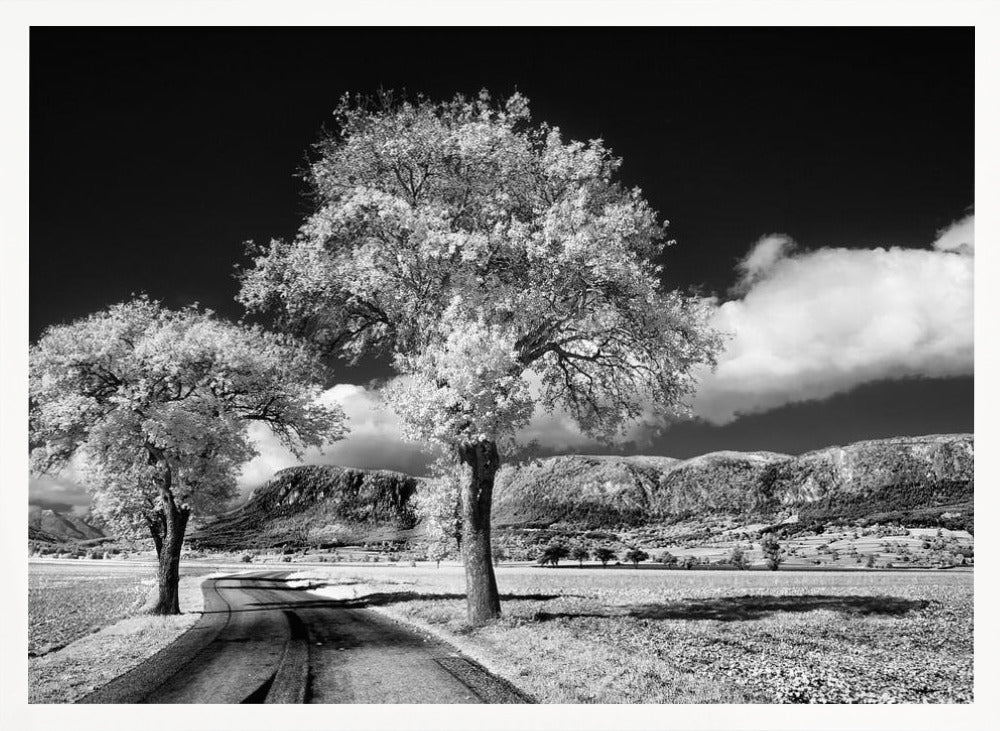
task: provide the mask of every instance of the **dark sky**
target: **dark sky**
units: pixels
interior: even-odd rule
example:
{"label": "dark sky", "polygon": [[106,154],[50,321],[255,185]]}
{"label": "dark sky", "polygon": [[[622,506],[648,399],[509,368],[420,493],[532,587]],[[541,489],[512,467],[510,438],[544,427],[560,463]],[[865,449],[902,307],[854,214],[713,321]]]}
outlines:
{"label": "dark sky", "polygon": [[[805,250],[824,247],[929,246],[937,231],[970,211],[974,198],[974,49],[972,29],[616,29],[33,29],[31,35],[30,329],[33,340],[51,323],[68,321],[144,290],[172,306],[197,301],[231,318],[240,317],[232,271],[246,241],[293,235],[307,209],[303,182],[294,176],[342,93],[396,87],[438,98],[487,87],[498,97],[519,90],[531,98],[533,117],[558,125],[573,138],[602,137],[624,161],[623,178],[641,189],[670,224],[677,245],[667,255],[667,284],[723,295],[734,282],[733,266],[762,234],[787,233]],[[729,448],[795,452],[864,437],[973,430],[972,376],[877,381],[828,400],[785,406],[719,427],[697,422],[674,427],[647,450],[682,456]],[[360,369],[338,368],[336,381],[363,383],[385,371],[371,363]]]}

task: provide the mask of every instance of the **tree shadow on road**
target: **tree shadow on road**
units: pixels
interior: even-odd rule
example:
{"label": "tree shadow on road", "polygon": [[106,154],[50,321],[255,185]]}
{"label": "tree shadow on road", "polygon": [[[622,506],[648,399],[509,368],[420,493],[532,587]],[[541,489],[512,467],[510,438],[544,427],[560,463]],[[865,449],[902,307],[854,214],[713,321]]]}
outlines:
{"label": "tree shadow on road", "polygon": [[[203,612],[207,614],[222,612],[241,612],[280,609],[307,609],[320,608],[359,609],[415,601],[462,600],[466,598],[466,593],[423,593],[412,591],[400,591],[398,592],[377,592],[354,597],[340,599],[320,598],[289,601],[268,601],[250,602],[239,608]],[[321,584],[287,586],[288,579],[271,577],[256,577],[234,576],[221,579],[239,579],[241,588],[250,589],[264,589],[285,592],[308,592],[317,589]],[[534,593],[532,594],[501,594],[501,601],[546,601],[563,598],[583,598],[579,595]],[[348,588],[353,584],[339,585]]]}
{"label": "tree shadow on road", "polygon": [[[349,609],[360,609],[368,607],[381,606],[413,601],[464,600],[467,596],[463,593],[444,593],[432,594],[408,591],[404,592],[391,592],[367,594],[356,598],[303,600],[288,602],[253,602],[246,606],[270,609],[287,607],[295,609],[323,607]],[[569,595],[547,594],[537,594],[519,595],[509,594],[500,596],[501,601],[546,601],[565,597]]]}
{"label": "tree shadow on road", "polygon": [[[723,597],[603,607],[578,611],[566,610],[557,612],[537,611],[532,618],[538,622],[577,618],[617,618],[626,617],[655,620],[713,620],[729,622],[761,619],[781,614],[790,614],[827,610],[855,616],[901,616],[927,607],[931,602],[886,596],[844,595],[746,595],[737,597]],[[466,599],[465,593],[423,593],[412,591],[378,592],[342,599],[319,598],[290,601],[264,601],[247,604],[245,608],[223,611],[257,611],[281,608],[300,609],[320,608],[359,609],[416,601],[423,602]],[[287,586],[287,579],[270,577],[239,577],[246,588],[259,588],[293,592],[309,592],[318,585]],[[542,602],[559,599],[580,599],[585,597],[575,594],[508,594],[500,595],[503,602],[530,601]]]}
{"label": "tree shadow on road", "polygon": [[759,619],[783,613],[801,613],[819,610],[829,610],[847,614],[865,616],[875,615],[898,616],[927,607],[929,602],[925,600],[912,600],[886,596],[832,595],[801,595],[785,596],[763,595],[746,595],[738,597],[725,597],[607,607],[603,610],[580,612],[566,611],[553,613],[542,611],[535,613],[534,619],[541,622],[564,618],[595,617],[629,617],[658,620],[704,620],[735,621]]}

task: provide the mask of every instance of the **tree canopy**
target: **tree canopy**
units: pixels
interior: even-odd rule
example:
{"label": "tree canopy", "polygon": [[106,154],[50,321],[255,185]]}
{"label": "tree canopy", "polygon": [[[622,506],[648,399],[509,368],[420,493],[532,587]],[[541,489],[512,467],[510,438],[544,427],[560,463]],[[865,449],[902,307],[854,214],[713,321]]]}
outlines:
{"label": "tree canopy", "polygon": [[318,402],[324,369],[317,355],[291,337],[222,321],[194,307],[173,311],[142,295],[70,324],[50,327],[30,350],[29,413],[32,469],[37,473],[58,471],[74,457],[95,497],[95,510],[122,533],[148,527],[160,554],[165,540],[178,553],[190,511],[213,512],[234,495],[240,466],[257,454],[248,434],[249,421],[263,422],[294,452],[340,438],[344,433],[342,411]]}
{"label": "tree canopy", "polygon": [[685,398],[693,392],[695,366],[714,364],[721,338],[708,325],[708,302],[663,288],[658,259],[666,244],[665,227],[637,188],[625,188],[616,177],[621,163],[600,140],[567,141],[557,127],[531,122],[527,99],[518,93],[496,104],[484,90],[475,99],[458,95],[444,102],[398,100],[387,92],[374,99],[344,97],[336,111],[337,129],[320,140],[307,175],[316,205],[294,238],[251,247],[252,264],[243,271],[239,299],[252,311],[271,311],[285,327],[354,362],[364,355],[387,355],[399,376],[383,390],[407,437],[444,446],[472,470],[461,491],[462,549],[467,577],[470,620],[477,624],[499,614],[499,597],[490,560],[490,513],[494,478],[504,453],[538,408],[567,412],[587,435],[612,441],[638,416],[671,414],[685,409]]}
{"label": "tree canopy", "polygon": [[609,437],[646,409],[661,413],[677,410],[694,387],[691,371],[696,364],[712,363],[719,337],[706,326],[708,310],[704,301],[663,289],[656,260],[665,245],[665,229],[638,189],[627,189],[616,180],[620,162],[599,140],[566,141],[557,127],[531,124],[527,99],[516,93],[499,106],[485,92],[473,100],[460,96],[445,102],[398,102],[387,95],[376,101],[344,98],[337,111],[338,131],[322,139],[308,174],[317,205],[294,239],[253,248],[253,265],[244,272],[240,299],[251,309],[276,311],[286,324],[353,360],[368,352],[387,353],[403,379],[386,394],[412,436],[451,445],[486,439],[505,444],[532,416],[536,402],[546,409],[565,408],[588,434]]}

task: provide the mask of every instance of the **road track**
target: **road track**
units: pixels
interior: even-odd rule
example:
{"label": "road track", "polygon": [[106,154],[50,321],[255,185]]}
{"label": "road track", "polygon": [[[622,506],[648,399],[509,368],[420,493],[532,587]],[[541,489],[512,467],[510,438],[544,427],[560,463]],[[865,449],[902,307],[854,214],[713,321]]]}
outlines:
{"label": "road track", "polygon": [[84,703],[521,703],[531,701],[505,681],[492,675],[449,645],[416,632],[364,607],[364,599],[333,601],[288,584],[286,571],[239,573],[204,581],[205,609],[199,621],[179,639],[147,661],[78,701]]}

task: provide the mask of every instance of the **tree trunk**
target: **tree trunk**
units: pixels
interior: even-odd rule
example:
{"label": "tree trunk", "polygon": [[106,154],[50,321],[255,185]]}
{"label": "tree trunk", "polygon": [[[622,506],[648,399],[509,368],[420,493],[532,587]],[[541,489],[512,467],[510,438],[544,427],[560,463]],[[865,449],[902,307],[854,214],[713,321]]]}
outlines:
{"label": "tree trunk", "polygon": [[471,480],[461,488],[462,531],[461,548],[466,578],[468,619],[471,624],[480,625],[500,616],[500,600],[491,558],[491,511],[494,480],[500,461],[496,443],[492,441],[483,441],[460,446],[458,452],[461,461],[472,468]]}
{"label": "tree trunk", "polygon": [[162,556],[163,542],[166,532],[166,525],[163,512],[158,506],[157,508],[148,513],[144,516],[151,535],[153,540],[158,559]]}
{"label": "tree trunk", "polygon": [[179,599],[179,564],[182,545],[190,511],[186,504],[177,505],[171,487],[171,471],[167,463],[163,462],[159,488],[159,505],[156,512],[156,518],[148,522],[158,554],[158,600],[149,613],[159,615],[173,615],[180,614]]}

